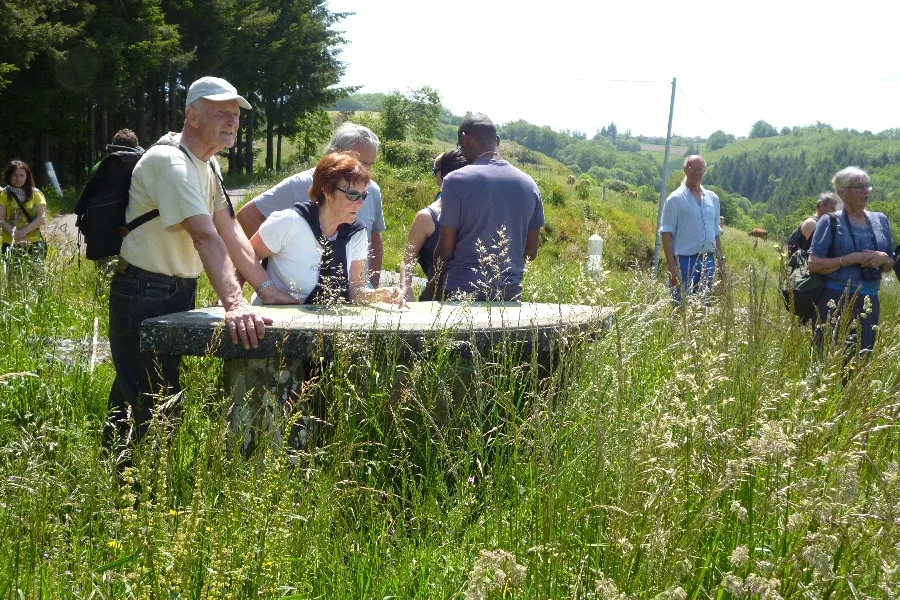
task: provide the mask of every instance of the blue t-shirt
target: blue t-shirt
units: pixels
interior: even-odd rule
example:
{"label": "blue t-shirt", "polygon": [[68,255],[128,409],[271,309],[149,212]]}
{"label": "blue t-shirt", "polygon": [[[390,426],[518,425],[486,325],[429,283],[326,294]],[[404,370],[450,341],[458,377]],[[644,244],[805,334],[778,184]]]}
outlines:
{"label": "blue t-shirt", "polygon": [[488,290],[495,293],[500,288],[520,288],[524,271],[524,254],[528,231],[540,229],[544,224],[544,212],[539,190],[534,180],[505,160],[481,160],[448,174],[443,180],[440,225],[457,230],[457,241],[453,256],[446,266],[447,275],[445,293],[460,291],[482,296]]}

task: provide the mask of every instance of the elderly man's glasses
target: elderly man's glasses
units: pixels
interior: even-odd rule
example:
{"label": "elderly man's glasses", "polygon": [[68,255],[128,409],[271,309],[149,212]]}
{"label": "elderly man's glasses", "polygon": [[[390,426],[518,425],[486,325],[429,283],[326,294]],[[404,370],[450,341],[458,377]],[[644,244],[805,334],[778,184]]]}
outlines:
{"label": "elderly man's glasses", "polygon": [[874,187],[873,185],[860,185],[856,186],[851,186],[846,189],[848,189],[857,191],[861,192],[862,191],[869,191],[869,192],[873,191]]}
{"label": "elderly man's glasses", "polygon": [[351,201],[365,201],[368,195],[367,191],[362,192],[358,192],[353,190],[347,190],[337,187],[336,189],[340,191]]}

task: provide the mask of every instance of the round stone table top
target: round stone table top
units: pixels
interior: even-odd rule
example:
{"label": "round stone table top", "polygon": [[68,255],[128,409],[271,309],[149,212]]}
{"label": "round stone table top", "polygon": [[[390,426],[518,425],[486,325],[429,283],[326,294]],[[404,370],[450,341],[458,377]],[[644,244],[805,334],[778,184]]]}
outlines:
{"label": "round stone table top", "polygon": [[597,331],[608,327],[613,315],[612,309],[594,306],[540,303],[497,303],[413,302],[406,311],[387,304],[324,306],[307,305],[259,307],[262,316],[272,319],[258,348],[247,350],[231,341],[223,326],[224,310],[219,306],[172,314],[143,321],[141,329],[141,348],[161,354],[213,356],[252,359],[281,357],[288,359],[310,358],[328,334],[342,332],[385,339],[396,338],[412,349],[420,349],[429,337],[441,336],[452,339],[472,340],[478,345],[488,346],[502,339],[511,339],[540,342],[551,334]]}

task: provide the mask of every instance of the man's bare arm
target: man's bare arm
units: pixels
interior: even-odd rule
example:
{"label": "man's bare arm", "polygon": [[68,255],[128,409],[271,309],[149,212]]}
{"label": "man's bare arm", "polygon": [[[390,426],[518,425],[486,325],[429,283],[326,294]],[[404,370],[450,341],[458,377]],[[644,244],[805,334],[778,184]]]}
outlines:
{"label": "man's bare arm", "polygon": [[680,280],[677,259],[674,254],[673,245],[673,234],[670,232],[663,232],[661,235],[662,246],[666,260],[668,273],[669,273],[669,283],[673,286],[678,285]]}
{"label": "man's bare arm", "polygon": [[[237,221],[231,217],[228,209],[223,209],[216,212],[213,216],[213,222],[217,232],[225,244],[228,254],[236,269],[239,285],[241,277],[247,281],[255,291],[268,279],[268,275],[259,263],[256,255],[249,241],[240,228]],[[265,304],[293,304],[297,303],[296,297],[278,290],[273,286],[269,286],[259,294]]]}
{"label": "man's bare arm", "polygon": [[258,340],[264,336],[264,322],[258,311],[251,307],[245,302],[239,285],[234,276],[234,267],[229,257],[227,247],[217,231],[212,218],[208,215],[195,215],[180,222],[192,239],[208,277],[226,312],[225,321],[233,343],[241,343],[245,349],[258,348]]}
{"label": "man's bare arm", "polygon": [[540,240],[541,228],[528,231],[525,245],[524,258],[526,262],[532,261],[536,258],[539,246]]}
{"label": "man's bare arm", "polygon": [[251,238],[258,230],[265,220],[265,216],[258,209],[254,201],[250,201],[243,206],[237,213],[237,219],[247,239]]}

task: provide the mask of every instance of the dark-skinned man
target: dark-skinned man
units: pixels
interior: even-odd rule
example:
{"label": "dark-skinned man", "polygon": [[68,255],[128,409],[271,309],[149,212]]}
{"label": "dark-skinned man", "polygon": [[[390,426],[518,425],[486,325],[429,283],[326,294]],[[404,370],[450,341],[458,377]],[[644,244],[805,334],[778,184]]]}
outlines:
{"label": "dark-skinned man", "polygon": [[458,128],[458,144],[469,165],[448,174],[443,181],[439,239],[434,256],[439,282],[429,282],[437,287],[437,298],[449,298],[463,294],[479,301],[489,300],[520,301],[525,263],[536,258],[544,216],[543,205],[538,187],[532,178],[503,159],[498,151],[499,139],[494,123],[482,113],[465,118]]}

